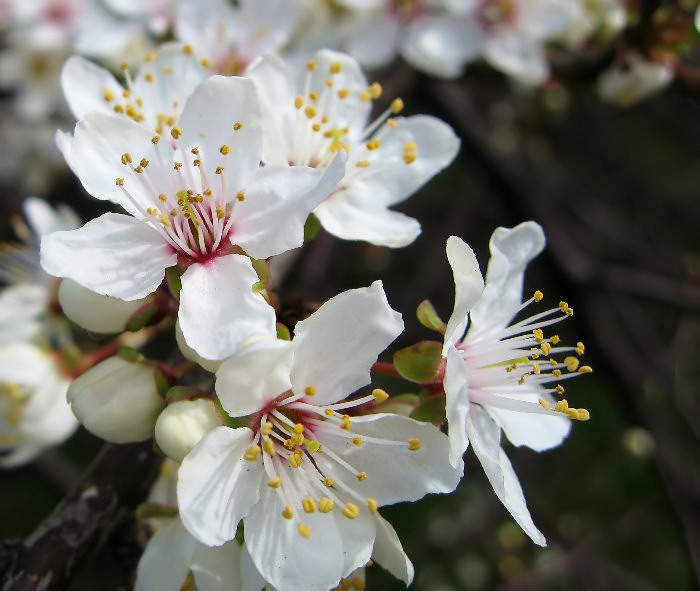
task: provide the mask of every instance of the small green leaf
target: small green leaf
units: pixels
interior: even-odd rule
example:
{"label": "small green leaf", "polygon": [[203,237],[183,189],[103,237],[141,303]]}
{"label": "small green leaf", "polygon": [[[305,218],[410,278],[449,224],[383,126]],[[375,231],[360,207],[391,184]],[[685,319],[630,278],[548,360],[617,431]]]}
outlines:
{"label": "small green leaf", "polygon": [[267,263],[264,259],[251,259],[252,264],[260,280],[251,287],[254,292],[259,292],[266,289],[267,285],[269,281],[269,269]]}
{"label": "small green leaf", "polygon": [[440,425],[444,423],[446,419],[445,408],[445,395],[437,395],[429,398],[418,404],[409,417],[422,422],[430,423],[436,425]]}
{"label": "small green leaf", "polygon": [[404,378],[410,381],[418,383],[430,383],[435,381],[439,377],[442,361],[442,344],[436,341],[423,341],[407,348],[397,351],[394,355],[393,360],[397,371]]}
{"label": "small green leaf", "polygon": [[140,363],[146,361],[146,358],[137,350],[127,346],[121,346],[118,350],[116,355],[122,359],[134,363]]}
{"label": "small green leaf", "polygon": [[284,323],[277,322],[276,326],[277,334],[277,338],[283,340],[287,341],[291,341],[292,337],[290,332],[286,325],[282,324]]}
{"label": "small green leaf", "polygon": [[308,242],[314,239],[318,233],[321,226],[319,219],[313,214],[310,214],[307,218],[304,227],[304,243]]}
{"label": "small green leaf", "polygon": [[168,390],[165,398],[168,405],[176,402],[188,400],[192,400],[205,397],[205,394],[200,390],[194,387],[177,385],[172,387]]}
{"label": "small green leaf", "polygon": [[127,331],[136,332],[147,326],[154,324],[161,320],[163,316],[162,310],[155,300],[148,302],[136,310],[130,317],[127,322],[125,327]]}
{"label": "small green leaf", "polygon": [[419,305],[416,312],[419,322],[427,328],[438,332],[444,335],[446,328],[446,323],[442,320],[429,300],[424,300]]}
{"label": "small green leaf", "polygon": [[171,375],[168,375],[167,371],[155,364],[154,369],[154,377],[157,389],[160,395],[165,398],[173,384],[174,380]]}
{"label": "small green leaf", "polygon": [[166,282],[170,291],[174,298],[176,298],[179,302],[181,287],[182,289],[181,277],[176,267],[169,267],[166,271]]}

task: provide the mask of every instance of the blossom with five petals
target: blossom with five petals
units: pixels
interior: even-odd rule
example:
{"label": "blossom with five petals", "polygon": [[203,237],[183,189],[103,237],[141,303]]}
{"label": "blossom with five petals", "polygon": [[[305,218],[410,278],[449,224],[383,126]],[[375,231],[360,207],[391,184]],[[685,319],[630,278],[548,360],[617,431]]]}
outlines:
{"label": "blossom with five petals", "polygon": [[403,109],[403,102],[398,98],[373,122],[368,121],[373,101],[381,96],[381,85],[369,84],[356,61],[348,55],[323,49],[309,61],[298,82],[288,67],[277,56],[267,56],[253,63],[246,73],[256,84],[260,92],[265,121],[263,149],[263,161],[268,164],[299,164],[324,169],[332,162],[335,152],[346,151],[348,156],[344,177],[335,190],[314,212],[326,230],[337,237],[348,240],[362,240],[381,246],[401,247],[411,243],[421,231],[417,220],[388,208],[403,201],[453,160],[459,148],[459,140],[448,125],[431,116],[393,117]]}
{"label": "blossom with five petals", "polygon": [[[86,190],[96,198],[111,201],[123,207],[129,214],[107,213],[70,232],[57,232],[42,239],[41,258],[44,269],[52,275],[70,278],[92,291],[129,301],[143,297],[157,289],[163,279],[166,268],[178,265],[184,270],[178,319],[187,343],[205,358],[223,358],[251,335],[274,333],[275,312],[251,287],[258,279],[249,257],[267,258],[303,244],[303,226],[308,215],[336,184],[344,166],[341,157],[325,172],[305,167],[259,166],[262,150],[262,119],[254,83],[245,79],[214,76],[197,86],[186,102],[176,126],[166,135],[155,134],[140,123],[100,112],[90,112],[78,122],[71,151],[72,164]],[[233,310],[236,321],[227,323]]]}
{"label": "blossom with five petals", "polygon": [[[533,222],[525,222],[512,229],[498,228],[493,234],[490,245],[491,256],[484,284],[474,252],[457,237],[449,237],[447,244],[447,255],[454,274],[455,288],[455,305],[446,329],[443,351],[446,361],[444,384],[450,444],[450,461],[459,463],[470,442],[498,497],[528,535],[539,545],[545,545],[545,538],[532,522],[520,484],[506,455],[500,446],[501,432],[515,445],[542,451],[560,444],[570,430],[570,419],[588,420],[588,411],[569,407],[565,399],[554,402],[554,396],[563,394],[562,380],[592,371],[589,366],[581,365],[576,355],[583,354],[583,344],[579,343],[574,347],[561,346],[558,335],[545,336],[543,329],[572,315],[574,311],[565,303],[514,323],[513,318],[529,305],[542,299],[541,291],[522,303],[522,286],[525,267],[544,247],[544,236],[541,227]],[[553,356],[561,353],[569,353],[561,362]]]}
{"label": "blossom with five petals", "polygon": [[[221,545],[234,538],[239,522],[243,520],[246,546],[259,573],[279,590],[326,590],[371,558],[377,538],[397,540],[389,524],[378,520],[378,506],[406,500],[416,500],[431,492],[448,492],[455,488],[464,470],[460,460],[454,468],[447,459],[448,440],[435,426],[400,416],[385,414],[358,416],[347,412],[382,395],[379,391],[355,400],[342,399],[370,381],[369,370],[376,357],[404,328],[400,315],[388,306],[380,281],[367,288],[352,290],[332,298],[308,318],[296,324],[294,341],[258,341],[226,360],[217,371],[216,391],[224,409],[242,428],[218,427],[209,432],[182,461],[177,490],[180,515],[186,528],[205,545]],[[388,560],[380,553],[377,559],[408,582],[412,572],[407,561]]]}

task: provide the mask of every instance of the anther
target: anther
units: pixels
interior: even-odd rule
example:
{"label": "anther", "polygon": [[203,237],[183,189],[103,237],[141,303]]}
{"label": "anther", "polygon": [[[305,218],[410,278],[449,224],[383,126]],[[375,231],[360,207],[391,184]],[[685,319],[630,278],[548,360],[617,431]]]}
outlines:
{"label": "anther", "polygon": [[372,139],[366,143],[366,146],[368,150],[374,150],[379,148],[381,144],[379,140],[375,139]]}
{"label": "anther", "polygon": [[315,500],[311,497],[307,497],[302,499],[301,503],[303,509],[305,513],[311,513],[315,512],[317,507]]}
{"label": "anther", "polygon": [[308,60],[306,63],[307,70],[311,72],[315,71],[317,67],[317,64],[315,60]]}
{"label": "anther", "polygon": [[294,432],[298,434],[302,434],[304,432],[304,428],[303,424],[299,423],[296,423],[294,427]]}
{"label": "anther", "polygon": [[334,483],[333,479],[329,477],[325,477],[323,481],[322,481],[325,486],[327,487],[331,487],[335,484]]}
{"label": "anther", "polygon": [[343,89],[339,89],[337,92],[338,97],[342,100],[346,98],[349,94],[349,90],[346,88],[341,88]]}
{"label": "anther", "polygon": [[112,91],[108,88],[106,86],[103,90],[103,97],[106,102],[110,102],[114,99],[114,95]]}
{"label": "anther", "polygon": [[299,533],[303,538],[308,539],[311,537],[311,530],[309,526],[305,524],[301,523],[297,524],[297,529]]}
{"label": "anther", "polygon": [[156,57],[155,54],[156,53],[150,52],[144,57],[144,61],[146,62],[150,62],[154,61]]}
{"label": "anther", "polygon": [[294,514],[293,509],[290,505],[286,505],[281,513],[284,518],[290,520],[292,519]]}
{"label": "anther", "polygon": [[268,421],[266,421],[264,425],[263,425],[261,429],[261,433],[265,436],[269,436],[273,430],[274,426],[272,422]]}
{"label": "anther", "polygon": [[357,473],[356,477],[358,481],[363,481],[367,479],[368,477],[367,473],[365,472],[358,472],[358,475]]}
{"label": "anther", "polygon": [[304,390],[304,394],[308,396],[314,396],[316,393],[316,387],[312,385],[308,385]]}
{"label": "anther", "polygon": [[535,302],[539,302],[543,300],[544,294],[540,290],[536,290],[534,293],[533,298]]}
{"label": "anther", "polygon": [[318,509],[320,513],[327,513],[331,512],[334,506],[334,501],[327,497],[323,497],[319,500]]}
{"label": "anther", "polygon": [[372,391],[372,394],[375,399],[376,403],[381,403],[385,401],[389,398],[389,394],[385,391],[381,389],[377,388]]}
{"label": "anther", "polygon": [[339,62],[334,62],[330,65],[329,70],[331,74],[337,74],[341,72],[342,70],[342,64]]}
{"label": "anther", "polygon": [[151,141],[155,146],[160,140],[160,136],[158,135],[151,137]]}
{"label": "anther", "polygon": [[247,448],[245,452],[243,458],[247,461],[253,462],[258,460],[260,456],[260,449],[256,444]]}
{"label": "anther", "polygon": [[355,519],[359,514],[359,508],[353,502],[348,502],[342,510],[342,514],[349,519]]}
{"label": "anther", "polygon": [[290,454],[288,458],[288,461],[291,467],[296,468],[300,468],[302,463],[301,456],[301,454],[299,454],[295,452],[295,453]]}
{"label": "anther", "polygon": [[378,503],[376,499],[372,498],[367,498],[367,505],[369,510],[371,514],[376,514],[378,510]]}
{"label": "anther", "polygon": [[215,170],[215,174],[219,175],[223,173],[224,168],[222,166],[218,166]]}
{"label": "anther", "polygon": [[585,352],[585,345],[581,342],[577,342],[576,347],[576,351],[578,355],[583,355]]}
{"label": "anther", "polygon": [[148,166],[149,162],[150,161],[145,158],[142,158],[139,163],[139,166],[143,167],[141,168],[145,168]]}
{"label": "anther", "polygon": [[178,139],[182,134],[182,129],[178,127],[172,127],[171,131],[171,135],[174,139]]}
{"label": "anther", "polygon": [[555,388],[555,392],[559,395],[563,395],[565,392],[565,388],[559,384],[557,384],[557,386]]}
{"label": "anther", "polygon": [[307,117],[307,118],[312,119],[317,115],[317,109],[312,105],[308,105],[304,110],[304,112]]}
{"label": "anther", "polygon": [[350,421],[350,417],[347,415],[343,415],[341,421],[342,419],[342,422],[341,429],[348,430],[349,430],[351,425]]}
{"label": "anther", "polygon": [[121,155],[121,159],[120,159],[123,165],[126,165],[132,162],[132,158],[130,154],[131,153],[126,152]]}
{"label": "anther", "polygon": [[408,449],[411,451],[417,451],[421,449],[422,445],[420,439],[414,438],[409,438],[407,442],[408,444]]}
{"label": "anther", "polygon": [[275,489],[279,488],[281,485],[281,478],[278,476],[269,480],[267,484],[269,488]]}
{"label": "anther", "polygon": [[[239,202],[241,202],[245,200],[245,192],[241,190],[237,192],[236,197]],[[221,173],[216,173],[219,174]]]}
{"label": "anther", "polygon": [[559,343],[560,341],[560,337],[557,335],[552,335],[550,338],[551,343],[555,345]]}
{"label": "anther", "polygon": [[375,82],[370,85],[369,89],[368,89],[373,99],[377,99],[381,97],[382,92],[382,88],[380,84],[376,82]]}
{"label": "anther", "polygon": [[147,72],[144,76],[145,80],[148,82],[154,82],[155,78],[154,74],[151,72]]}
{"label": "anther", "polygon": [[230,150],[230,148],[229,146],[224,144],[220,146],[219,150],[222,155],[226,155],[229,154]]}
{"label": "anther", "polygon": [[192,55],[194,52],[193,46],[191,44],[187,44],[183,46],[183,52],[187,55]]}
{"label": "anther", "polygon": [[404,103],[402,99],[400,98],[396,98],[391,104],[391,109],[394,114],[398,114],[402,111],[404,107]]}
{"label": "anther", "polygon": [[273,440],[268,438],[264,440],[263,445],[263,451],[269,455],[269,456],[273,456],[277,453],[276,452],[275,446]]}
{"label": "anther", "polygon": [[116,178],[115,183],[118,186],[123,186],[124,184],[124,178]]}
{"label": "anther", "polygon": [[544,398],[540,397],[538,400],[539,404],[545,409],[548,410],[551,408],[551,404]]}
{"label": "anther", "polygon": [[294,101],[294,104],[296,109],[300,109],[303,106],[304,102],[304,97],[302,96],[297,96]]}
{"label": "anther", "polygon": [[356,167],[361,168],[366,168],[370,166],[371,164],[372,163],[368,160],[364,159],[365,160],[361,160],[356,163]]}
{"label": "anther", "polygon": [[238,131],[243,128],[243,123],[240,121],[235,121],[233,125],[233,129],[234,131]]}
{"label": "anther", "polygon": [[362,443],[362,438],[359,436],[357,436],[353,438],[352,441],[355,446],[359,448],[362,447],[363,441]]}
{"label": "anther", "polygon": [[552,347],[551,347],[550,343],[546,342],[542,342],[544,343],[541,343],[540,348],[543,354],[548,356],[551,352]]}
{"label": "anther", "polygon": [[578,372],[583,374],[587,373],[591,373],[593,370],[591,366],[585,365],[579,367]]}
{"label": "anther", "polygon": [[566,367],[569,372],[574,372],[579,368],[580,363],[577,357],[572,356],[568,356],[563,360]]}

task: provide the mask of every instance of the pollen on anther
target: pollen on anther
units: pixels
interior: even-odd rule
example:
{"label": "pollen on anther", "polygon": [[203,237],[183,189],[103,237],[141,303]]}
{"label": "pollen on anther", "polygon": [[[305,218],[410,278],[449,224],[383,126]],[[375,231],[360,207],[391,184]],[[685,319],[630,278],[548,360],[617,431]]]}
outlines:
{"label": "pollen on anther", "polygon": [[297,96],[294,101],[294,104],[296,109],[300,109],[303,106],[304,102],[304,97],[300,96]]}
{"label": "pollen on anther", "polygon": [[233,129],[234,131],[238,131],[243,128],[243,123],[240,121],[235,121],[233,125]]}
{"label": "pollen on anther", "polygon": [[345,88],[341,88],[337,92],[338,97],[342,100],[346,98],[349,94],[349,89]]}
{"label": "pollen on anther", "polygon": [[157,145],[160,140],[160,136],[158,135],[151,137],[151,142],[155,145],[156,143]]}
{"label": "pollen on anther", "polygon": [[420,439],[414,438],[409,438],[407,442],[408,444],[408,449],[411,451],[417,451],[421,449],[422,445]]}
{"label": "pollen on anther", "polygon": [[317,62],[314,60],[308,60],[306,63],[307,70],[311,71],[315,71],[317,67]]}
{"label": "pollen on anther", "polygon": [[576,347],[576,351],[578,355],[583,355],[585,352],[585,345],[581,342],[577,342]]}
{"label": "pollen on anther", "polygon": [[373,82],[368,89],[368,90],[373,99],[377,99],[381,97],[382,92],[382,88],[380,84],[376,82]]}
{"label": "pollen on anther", "polygon": [[342,510],[342,514],[349,519],[355,519],[359,514],[359,508],[353,502],[348,502]]}
{"label": "pollen on anther", "polygon": [[306,497],[301,500],[302,507],[305,513],[312,513],[316,511],[316,504],[315,500],[311,497]]}
{"label": "pollen on anther", "polygon": [[276,452],[275,446],[273,440],[268,438],[263,443],[263,451],[266,453],[270,456],[275,456]]}
{"label": "pollen on anther", "polygon": [[314,396],[316,393],[316,387],[312,385],[308,385],[310,386],[306,386],[304,390],[304,394],[308,396]]}
{"label": "pollen on anther", "polygon": [[230,148],[229,146],[224,144],[220,146],[219,150],[222,155],[226,155],[230,153]]}
{"label": "pollen on anther", "polygon": [[367,480],[368,476],[366,472],[359,472],[356,476],[357,480],[359,481],[363,481]]}
{"label": "pollen on anther", "polygon": [[144,79],[148,82],[152,82],[155,80],[155,76],[152,72],[148,72],[144,75]]}
{"label": "pollen on anther", "polygon": [[551,408],[551,404],[544,398],[540,397],[538,400],[539,404],[545,409],[548,410]]}
{"label": "pollen on anther", "polygon": [[580,366],[578,369],[578,372],[583,374],[588,373],[592,373],[593,370],[591,366],[585,365],[584,366]]}
{"label": "pollen on anther", "polygon": [[329,477],[325,477],[322,482],[323,482],[324,486],[328,487],[332,487],[334,484],[334,483],[333,479]]}
{"label": "pollen on anther", "polygon": [[[236,195],[237,200],[240,202],[244,201],[246,197],[245,196],[245,192],[243,191],[239,191]],[[216,173],[219,174],[221,173]]]}
{"label": "pollen on anther", "polygon": [[330,65],[329,70],[331,74],[337,74],[341,72],[342,70],[342,63],[338,62],[334,62]]}
{"label": "pollen on anther", "polygon": [[367,498],[367,502],[368,508],[371,514],[376,514],[378,510],[378,503],[376,499],[372,498]]}
{"label": "pollen on anther", "polygon": [[400,98],[396,98],[391,104],[391,109],[394,114],[398,114],[402,111],[404,107],[404,103],[402,99]]}
{"label": "pollen on anther", "polygon": [[224,168],[222,166],[218,166],[215,170],[215,174],[219,175],[223,173]]}
{"label": "pollen on anther", "polygon": [[334,506],[334,501],[328,497],[323,497],[319,500],[318,509],[320,513],[327,513],[331,512]]}
{"label": "pollen on anther", "polygon": [[559,395],[563,395],[565,392],[565,388],[559,384],[557,384],[557,386],[555,388],[555,392]]}
{"label": "pollen on anther", "polygon": [[194,52],[193,46],[191,44],[187,44],[183,46],[183,53],[185,53],[187,55],[192,55]]}
{"label": "pollen on anther", "polygon": [[118,186],[123,186],[124,184],[124,178],[116,178],[115,183]]}
{"label": "pollen on anther", "polygon": [[294,514],[293,509],[290,505],[286,505],[281,513],[284,518],[290,520],[292,519]]}
{"label": "pollen on anther", "polygon": [[371,164],[371,162],[370,161],[365,159],[366,160],[361,160],[356,163],[356,167],[361,168],[366,168],[370,166]]}
{"label": "pollen on anther", "polygon": [[536,290],[534,293],[533,298],[535,302],[539,302],[542,301],[543,297],[544,297],[543,292],[539,291],[541,290]]}
{"label": "pollen on anther", "polygon": [[389,398],[389,394],[385,391],[381,389],[377,388],[372,391],[372,395],[375,399],[376,402],[381,403],[385,401]]}
{"label": "pollen on anther", "polygon": [[171,130],[171,135],[174,139],[178,139],[182,134],[182,129],[178,127],[173,127]]}
{"label": "pollen on anther", "polygon": [[288,461],[291,467],[296,468],[300,468],[302,463],[300,455],[301,454],[293,453],[288,456]]}
{"label": "pollen on anther", "polygon": [[132,156],[127,152],[126,152],[122,154],[120,159],[122,164],[126,165],[132,162]]}
{"label": "pollen on anther", "polygon": [[257,445],[253,445],[248,447],[245,452],[243,457],[247,461],[253,462],[258,460],[260,455],[260,449]]}
{"label": "pollen on anther", "polygon": [[357,447],[359,448],[362,447],[363,442],[361,437],[359,436],[357,436],[352,439],[352,443]]}
{"label": "pollen on anther", "polygon": [[108,88],[106,86],[103,90],[103,97],[106,102],[110,102],[114,99],[114,95],[112,91]]}
{"label": "pollen on anther", "polygon": [[308,539],[311,537],[311,530],[309,526],[305,524],[301,523],[297,524],[297,529],[299,533],[303,538]]}
{"label": "pollen on anther", "polygon": [[267,482],[268,487],[275,489],[279,488],[281,485],[281,478],[278,476],[271,479]]}

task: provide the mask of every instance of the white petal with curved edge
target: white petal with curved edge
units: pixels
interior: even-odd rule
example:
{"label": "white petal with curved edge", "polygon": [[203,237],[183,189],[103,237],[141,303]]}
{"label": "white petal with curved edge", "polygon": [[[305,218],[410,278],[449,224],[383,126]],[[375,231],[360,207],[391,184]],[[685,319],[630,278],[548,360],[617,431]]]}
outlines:
{"label": "white petal with curved edge", "polygon": [[201,542],[209,546],[218,546],[233,539],[239,522],[258,501],[264,473],[261,460],[251,462],[242,458],[252,441],[252,432],[246,428],[233,429],[221,426],[207,433],[184,459],[178,473],[177,493],[180,516],[187,530]]}
{"label": "white petal with curved edge", "polygon": [[258,336],[273,338],[276,333],[276,320],[274,310],[259,293],[254,293],[251,288],[259,279],[248,257],[232,254],[211,259],[207,262],[192,264],[183,275],[178,317],[183,335],[187,344],[201,356],[210,360],[224,359],[235,352],[249,338]]}
{"label": "white petal with curved edge", "polygon": [[[281,516],[282,506],[276,492],[269,488],[262,492],[260,500],[245,520],[246,544],[251,557],[261,575],[278,589],[289,591],[324,591],[338,584],[341,578],[369,559],[375,534],[374,522],[368,511],[362,511],[356,519],[350,520],[343,516],[338,509],[327,514],[318,513],[298,513],[298,519],[287,520]],[[303,538],[297,529],[299,522],[310,527],[310,538]]]}
{"label": "white petal with curved edge", "polygon": [[[498,425],[502,428],[509,441],[516,446],[525,446],[538,452],[547,450],[560,445],[570,432],[572,421],[565,417],[547,414],[526,413],[504,409],[493,406],[487,406],[487,411]],[[537,404],[540,396],[536,394],[518,394],[512,398]],[[546,396],[543,392],[542,396]]]}
{"label": "white petal with curved edge", "polygon": [[217,372],[216,391],[223,407],[232,416],[237,417],[252,414],[261,410],[271,400],[291,388],[289,377],[292,362],[293,348],[292,343],[272,337],[248,346],[224,361]]}
{"label": "white petal with curved edge", "polygon": [[[368,191],[366,199],[389,207],[404,200],[414,193],[429,180],[453,161],[459,150],[460,141],[450,126],[437,118],[426,115],[415,115],[407,118],[399,117],[395,118],[396,125],[382,130],[381,145],[376,152],[376,159],[371,166],[364,169],[364,174],[356,174],[362,180]],[[415,159],[408,165],[404,160],[405,147],[406,143],[415,144]]]}
{"label": "white petal with curved edge", "polygon": [[521,486],[505,453],[500,447],[500,429],[480,406],[474,405],[471,410],[467,422],[468,435],[473,448],[485,472],[487,477],[498,497],[527,535],[538,545],[545,546],[547,541],[534,524],[530,515]]}
{"label": "white petal with curved edge", "polygon": [[400,25],[397,19],[381,11],[359,16],[349,23],[348,30],[349,41],[347,45],[347,51],[366,69],[378,68],[388,64],[396,57],[400,35]]}
{"label": "white petal with curved edge", "polygon": [[41,263],[46,272],[57,277],[67,277],[95,292],[129,301],[142,298],[156,290],[163,279],[165,269],[177,263],[177,256],[157,231],[145,223],[127,215],[108,213],[92,220],[77,230],[56,232],[42,238]]}
{"label": "white petal with curved edge", "polygon": [[0,346],[14,342],[27,341],[35,336],[42,329],[39,317],[46,309],[50,294],[48,289],[42,285],[30,283],[12,285],[0,290]]}
{"label": "white petal with curved edge", "polygon": [[549,67],[542,48],[540,42],[518,31],[506,30],[489,38],[483,56],[486,61],[496,68],[526,85],[536,85],[542,83],[549,74]]}
{"label": "white petal with curved edge", "polygon": [[[143,157],[152,162],[158,162],[158,156],[152,141],[153,133],[144,126],[126,118],[98,112],[91,112],[84,116],[76,125],[70,158],[70,163],[87,192],[98,199],[109,200],[119,205],[136,217],[146,217],[145,209],[154,205],[154,196],[150,186],[144,183],[144,179],[122,163],[123,154],[128,153],[136,163]],[[125,180],[122,186],[116,184],[117,177]]]}
{"label": "white petal with curved edge", "polygon": [[241,586],[241,574],[240,562],[241,546],[236,539],[219,547],[209,547],[202,544],[198,544],[193,555],[190,566],[197,589],[209,591],[226,591],[239,590]]}
{"label": "white petal with curved edge", "polygon": [[[224,166],[227,185],[234,193],[242,188],[248,178],[258,169],[262,154],[262,117],[256,88],[252,81],[244,78],[234,77],[212,76],[198,86],[186,101],[178,124],[182,131],[182,135],[178,141],[178,146],[187,154],[192,147],[199,147],[202,164],[213,177],[215,167]],[[229,150],[228,154],[221,154],[221,146],[228,146]],[[234,126],[239,121],[243,126],[234,131]]]}
{"label": "white petal with curved edge", "polygon": [[487,330],[491,327],[502,328],[510,322],[522,302],[523,277],[528,263],[541,252],[545,244],[545,238],[542,229],[536,222],[524,222],[513,228],[497,228],[493,234],[490,243],[491,256],[486,273],[485,286],[482,296],[472,308],[470,316],[472,327],[470,331]]}
{"label": "white petal with curved edge", "polygon": [[241,579],[241,587],[240,591],[271,591],[269,587],[253,562],[247,548],[244,543],[241,549],[240,559]]}
{"label": "white petal with curved edge", "polygon": [[414,567],[404,551],[400,541],[392,525],[386,520],[379,515],[376,516],[376,536],[374,548],[372,554],[372,559],[389,572],[395,577],[404,582],[407,586],[411,584],[414,576]]}
{"label": "white petal with curved edge", "polygon": [[355,184],[335,193],[318,206],[314,212],[326,231],[339,238],[346,240],[361,240],[379,246],[398,248],[411,244],[420,234],[421,227],[418,221],[402,213],[387,209],[375,203],[369,204],[367,198],[366,187]]}
{"label": "white petal with curved edge", "polygon": [[[446,493],[455,489],[463,474],[463,465],[460,459],[457,467],[453,467],[448,460],[449,448],[448,438],[435,426],[398,415],[388,414],[377,414],[351,418],[350,432],[363,438],[362,446],[358,448],[353,442],[352,438],[342,437],[332,433],[323,433],[322,445],[338,454],[358,471],[367,473],[368,477],[360,482],[349,476],[346,484],[363,496],[376,499],[380,505],[417,500],[429,493]],[[421,444],[417,451],[408,450],[408,440],[412,438],[418,439]],[[319,453],[318,463],[330,468],[333,462]],[[376,438],[396,443],[391,445],[384,443],[373,443],[370,438]],[[336,471],[332,475],[336,481],[340,476]]]}
{"label": "white petal with curved edge", "polygon": [[346,291],[330,299],[308,318],[297,323],[294,336],[295,353],[291,378],[294,392],[301,393],[308,385],[317,388],[312,403],[322,405],[337,401],[370,382],[370,368],[380,354],[403,330],[401,315],[389,306],[381,281],[376,281],[369,287]]}
{"label": "white petal with curved edge", "polygon": [[27,197],[23,204],[23,211],[30,227],[35,237],[40,237],[55,231],[76,229],[82,225],[82,221],[74,211],[65,206],[59,206],[54,209],[47,202],[42,199],[34,197]]}
{"label": "white petal with curved edge", "polygon": [[447,324],[444,341],[443,356],[449,347],[461,339],[468,324],[468,315],[473,306],[481,296],[484,290],[484,281],[480,271],[478,262],[473,251],[466,243],[456,236],[450,236],[447,241],[446,251],[448,261],[452,270],[455,286],[455,298],[453,311]]}
{"label": "white petal with curved edge", "polygon": [[105,113],[112,113],[112,106],[107,99],[110,95],[119,101],[123,88],[109,71],[82,57],[74,55],[67,59],[61,71],[61,85],[67,102],[76,119],[80,119],[89,112],[98,111]]}
{"label": "white petal with curved edge", "polygon": [[195,550],[200,543],[186,531],[179,518],[172,518],[160,527],[149,541],[138,563],[135,591],[171,590],[175,591],[181,588],[190,570],[190,563]]}
{"label": "white petal with curved edge", "polygon": [[448,436],[450,443],[449,459],[453,466],[457,466],[468,447],[469,443],[466,424],[467,418],[470,408],[468,389],[469,383],[469,376],[464,362],[461,355],[453,346],[447,349],[444,385],[446,396],[446,416],[448,424]]}
{"label": "white petal with curved edge", "polygon": [[267,258],[298,247],[303,244],[305,222],[310,212],[333,191],[344,174],[345,164],[345,154],[338,154],[326,170],[318,170],[306,167],[297,167],[265,166],[258,171],[245,190],[246,196],[243,202],[238,203],[233,215],[234,219],[231,241],[239,245],[253,258]]}

